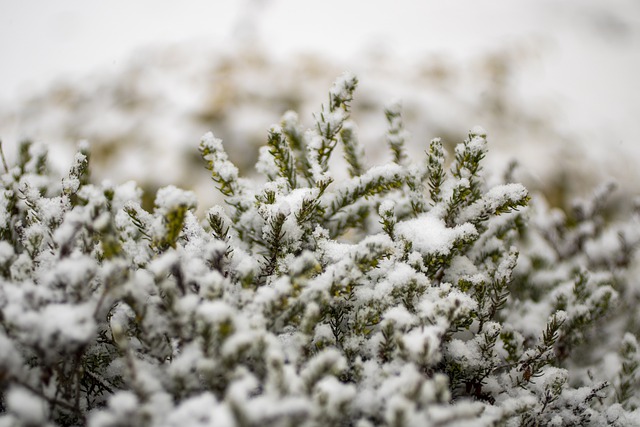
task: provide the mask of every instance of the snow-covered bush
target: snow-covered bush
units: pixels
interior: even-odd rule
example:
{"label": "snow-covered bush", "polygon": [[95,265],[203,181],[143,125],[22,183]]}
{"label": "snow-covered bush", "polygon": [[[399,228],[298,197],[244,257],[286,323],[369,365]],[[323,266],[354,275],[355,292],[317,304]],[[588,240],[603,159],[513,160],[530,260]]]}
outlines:
{"label": "snow-covered bush", "polygon": [[[640,240],[638,216],[617,222],[605,218],[603,207],[611,187],[605,187],[590,200],[577,202],[572,213],[548,208],[544,200],[508,178],[489,187],[481,170],[487,142],[484,129],[474,128],[448,161],[440,139],[431,140],[423,159],[410,159],[405,150],[406,137],[398,105],[387,108],[388,140],[393,163],[367,168],[357,129],[348,116],[357,79],[347,73],[330,89],[328,102],[315,116],[315,123],[306,132],[293,111],[270,129],[256,168],[266,177],[263,183],[242,179],[218,139],[209,133],[201,139],[200,152],[227,206],[213,206],[202,221],[195,216],[196,195],[171,186],[158,191],[152,213],[141,208],[142,193],[135,183],[95,185],[89,180],[89,148],[81,147],[67,176],[58,181],[47,168],[47,152],[38,144],[23,143],[15,166],[4,165],[0,210],[0,425],[179,426],[284,426],[637,425],[640,421],[638,390],[639,373],[636,246]],[[341,149],[350,178],[338,179],[330,156]]]}

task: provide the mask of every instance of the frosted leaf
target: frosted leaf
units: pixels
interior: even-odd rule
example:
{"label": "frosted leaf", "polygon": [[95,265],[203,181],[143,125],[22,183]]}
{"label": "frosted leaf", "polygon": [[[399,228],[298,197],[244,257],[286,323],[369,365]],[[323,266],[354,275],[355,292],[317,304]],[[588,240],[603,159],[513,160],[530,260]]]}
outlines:
{"label": "frosted leaf", "polygon": [[258,161],[256,164],[256,170],[264,175],[270,179],[274,179],[278,176],[279,170],[274,158],[270,152],[270,147],[266,146],[262,146],[259,150],[259,154]]}
{"label": "frosted leaf", "polygon": [[66,304],[50,304],[44,308],[39,318],[38,331],[40,342],[43,346],[54,354],[58,346],[66,351],[72,351],[87,343],[95,334],[96,326],[93,316],[93,308],[91,304],[78,305]]}
{"label": "frosted leaf", "polygon": [[425,276],[416,272],[409,264],[398,262],[388,271],[387,278],[394,288],[402,287],[413,281],[421,285],[428,285],[428,281]]}
{"label": "frosted leaf", "polygon": [[469,369],[475,370],[482,368],[484,362],[482,358],[482,354],[478,347],[477,343],[470,341],[465,342],[458,339],[452,339],[446,346],[446,355],[456,362],[465,366]]}
{"label": "frosted leaf", "polygon": [[10,273],[12,280],[17,282],[21,282],[30,278],[33,267],[33,261],[29,255],[25,251],[12,262],[10,269]]}
{"label": "frosted leaf", "polygon": [[417,307],[418,314],[421,318],[426,319],[432,323],[436,323],[441,326],[449,327],[446,316],[454,320],[470,315],[468,314],[477,308],[477,302],[467,294],[457,289],[452,289],[450,284],[444,283],[440,285],[442,293],[438,294],[430,292],[421,300]]}
{"label": "frosted leaf", "polygon": [[54,286],[61,284],[65,286],[70,290],[81,291],[84,287],[88,292],[90,279],[95,275],[97,268],[97,264],[91,257],[79,254],[73,254],[73,255],[60,261],[45,278],[47,282],[51,282]]}
{"label": "frosted leaf", "polygon": [[253,276],[257,274],[260,268],[258,261],[253,257],[244,251],[240,249],[236,248],[233,252],[231,258],[232,262],[232,266],[238,274],[242,277],[246,277]]}
{"label": "frosted leaf", "polygon": [[[484,425],[489,426],[494,424],[489,422],[482,424],[479,420],[480,416],[484,413],[487,408],[482,402],[463,401],[456,404],[453,410],[443,406],[434,405],[428,408],[428,412],[431,418],[431,420],[435,425],[446,424],[453,416],[456,421],[455,424],[462,427],[470,427]],[[455,415],[451,415],[453,411]]]}
{"label": "frosted leaf", "polygon": [[112,411],[117,414],[122,416],[126,416],[135,412],[139,406],[139,402],[135,394],[129,391],[120,391],[112,396],[109,400],[109,406]]}
{"label": "frosted leaf", "polygon": [[352,97],[352,93],[354,89],[357,84],[357,78],[352,72],[346,72],[338,78],[332,86],[329,91],[330,97],[336,100],[347,102],[351,101]]}
{"label": "frosted leaf", "polygon": [[68,194],[77,192],[80,186],[80,181],[78,178],[72,177],[68,177],[63,179],[63,189],[65,192],[65,194]]}
{"label": "frosted leaf", "polygon": [[246,350],[251,348],[255,345],[258,345],[262,338],[262,334],[255,331],[243,331],[235,333],[225,341],[221,350],[221,354],[222,356],[230,359]]}
{"label": "frosted leaf", "polygon": [[14,255],[14,251],[12,245],[5,241],[0,241],[0,266],[3,266],[10,262]]}
{"label": "frosted leaf", "polygon": [[346,361],[341,353],[337,350],[333,348],[329,348],[319,353],[309,361],[301,373],[301,376],[307,385],[308,386],[314,385],[319,380],[326,375],[337,375],[347,367]]}
{"label": "frosted leaf", "polygon": [[412,329],[402,337],[403,346],[409,357],[409,359],[421,364],[430,365],[437,363],[440,357],[439,350],[441,340],[442,330],[437,327],[431,326],[429,327],[421,327]]}
{"label": "frosted leaf", "polygon": [[317,383],[314,390],[315,398],[323,409],[327,411],[327,415],[334,417],[337,416],[346,409],[345,406],[348,406],[355,396],[356,394],[356,387],[351,384],[344,384],[334,377],[325,377]]}
{"label": "frosted leaf", "polygon": [[549,366],[543,369],[540,379],[535,381],[534,389],[539,395],[543,396],[554,391],[557,391],[559,395],[569,378],[568,370]]}
{"label": "frosted leaf", "polygon": [[384,313],[383,320],[393,322],[399,329],[403,329],[408,327],[414,324],[415,320],[414,316],[403,306],[397,306],[393,307]]}
{"label": "frosted leaf", "polygon": [[554,313],[554,316],[557,323],[564,323],[568,318],[568,316],[566,312],[562,310],[559,310]]}
{"label": "frosted leaf", "polygon": [[212,132],[208,132],[202,137],[200,145],[200,150],[205,161],[208,162],[209,166],[219,178],[221,180],[225,182],[233,182],[238,180],[238,169],[233,163],[229,161],[228,156],[223,147],[221,140],[213,136]]}
{"label": "frosted leaf", "polygon": [[499,206],[511,201],[519,200],[525,198],[528,194],[528,192],[522,184],[512,183],[491,188],[484,196],[485,200],[494,211]]}
{"label": "frosted leaf", "polygon": [[335,344],[335,337],[331,328],[327,323],[321,323],[323,324],[318,324],[315,328],[314,332],[313,343],[319,344],[326,343]]}
{"label": "frosted leaf", "polygon": [[418,218],[400,222],[396,226],[396,231],[397,235],[402,237],[412,243],[413,249],[424,255],[430,254],[435,255],[450,255],[453,246],[456,242],[469,239],[477,236],[476,228],[471,224],[467,223],[450,228],[445,225],[444,221],[435,217],[425,214]]}
{"label": "frosted leaf", "polygon": [[143,192],[141,188],[137,186],[136,182],[132,181],[129,181],[114,188],[114,193],[112,202],[112,207],[113,211],[118,211],[124,207],[126,203],[131,202],[140,204],[142,198]]}
{"label": "frosted leaf", "polygon": [[11,216],[9,212],[9,198],[11,197],[9,191],[0,191],[0,221],[1,227],[5,227],[9,225],[10,220]]}
{"label": "frosted leaf", "polygon": [[41,398],[25,388],[19,387],[11,387],[5,397],[8,411],[12,413],[26,425],[44,425],[48,416],[48,404]]}
{"label": "frosted leaf", "polygon": [[525,187],[520,184],[506,184],[491,188],[481,199],[462,210],[458,218],[460,222],[465,222],[480,218],[483,214],[499,212],[500,214],[500,209],[506,207],[520,203],[526,199],[528,192]]}
{"label": "frosted leaf", "polygon": [[6,336],[4,332],[0,331],[0,369],[5,372],[9,372],[13,375],[19,376],[21,374],[20,370],[22,365],[22,357],[15,347],[12,341]]}
{"label": "frosted leaf", "polygon": [[218,323],[226,321],[233,321],[235,317],[235,310],[223,301],[206,301],[199,306],[196,313],[199,318],[208,323]]}
{"label": "frosted leaf", "polygon": [[150,263],[148,267],[148,271],[153,273],[157,277],[163,277],[168,275],[171,271],[174,265],[177,265],[179,262],[179,254],[175,251],[167,251],[157,258]]}
{"label": "frosted leaf", "polygon": [[214,137],[213,132],[207,132],[202,136],[200,144],[203,149],[212,152],[219,153],[220,157],[227,159],[226,154],[223,149],[222,144],[222,140],[218,138]]}
{"label": "frosted leaf", "polygon": [[189,209],[195,209],[197,202],[195,194],[194,192],[181,190],[174,186],[170,185],[162,188],[157,192],[155,202],[156,212],[162,215],[165,215],[175,209],[182,207]]}
{"label": "frosted leaf", "polygon": [[38,213],[43,224],[49,226],[59,224],[62,222],[65,214],[70,208],[70,203],[68,197],[64,196],[48,198],[39,198],[37,202]]}
{"label": "frosted leaf", "polygon": [[477,125],[470,130],[470,135],[479,137],[484,138],[486,138],[487,134],[486,130],[481,126]]}
{"label": "frosted leaf", "polygon": [[288,110],[283,114],[282,119],[282,127],[284,128],[293,127],[298,124],[299,118],[297,112],[296,112],[292,110]]}
{"label": "frosted leaf", "polygon": [[385,199],[382,203],[381,201],[378,211],[380,216],[384,216],[388,213],[393,213],[395,206],[396,202],[390,199]]}
{"label": "frosted leaf", "polygon": [[78,151],[75,155],[72,166],[72,172],[66,177],[62,181],[62,185],[63,193],[66,194],[76,193],[80,187],[80,178],[77,174],[82,167],[82,165],[88,161],[88,159],[86,155]]}

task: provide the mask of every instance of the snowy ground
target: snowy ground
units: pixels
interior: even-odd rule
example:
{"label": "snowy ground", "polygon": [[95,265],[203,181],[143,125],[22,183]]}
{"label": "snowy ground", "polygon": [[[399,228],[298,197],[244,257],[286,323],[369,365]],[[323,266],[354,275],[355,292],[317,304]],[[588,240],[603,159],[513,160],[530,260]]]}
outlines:
{"label": "snowy ground", "polygon": [[[493,164],[502,169],[513,156],[525,165],[527,184],[547,188],[568,178],[558,171],[565,170],[577,181],[566,186],[581,192],[578,183],[594,184],[604,176],[615,177],[631,194],[640,176],[636,166],[640,159],[640,147],[635,129],[640,112],[640,98],[634,84],[640,74],[640,4],[634,0],[536,1],[411,1],[297,2],[290,0],[227,2],[191,1],[188,7],[171,2],[128,2],[90,3],[73,0],[49,3],[26,0],[19,3],[0,0],[0,82],[0,134],[10,158],[20,138],[28,136],[53,144],[87,139],[102,146],[111,141],[126,141],[127,161],[112,161],[99,176],[121,181],[127,179],[190,182],[189,171],[172,171],[176,156],[194,150],[202,132],[211,129],[237,145],[237,152],[244,152],[242,141],[259,139],[291,102],[273,105],[274,100],[293,96],[307,123],[334,77],[347,68],[355,72],[362,82],[357,97],[361,136],[370,147],[380,142],[382,105],[395,97],[403,100],[407,113],[407,127],[414,135],[418,153],[430,137],[442,136],[456,143],[476,123],[485,126],[494,145]],[[192,116],[211,114],[211,98],[222,103],[217,116],[194,121]],[[225,104],[224,89],[233,88],[231,104]],[[134,108],[123,94],[133,92],[138,103]],[[230,63],[235,76],[224,74]],[[149,151],[156,161],[148,164]]]}

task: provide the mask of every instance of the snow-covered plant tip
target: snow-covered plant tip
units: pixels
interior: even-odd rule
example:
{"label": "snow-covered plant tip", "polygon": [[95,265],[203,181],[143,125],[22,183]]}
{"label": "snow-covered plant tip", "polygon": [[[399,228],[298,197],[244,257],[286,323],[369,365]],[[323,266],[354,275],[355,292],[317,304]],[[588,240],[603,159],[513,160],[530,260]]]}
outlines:
{"label": "snow-covered plant tip", "polygon": [[[211,207],[202,221],[195,216],[195,194],[169,186],[158,191],[152,213],[141,208],[141,190],[134,185],[90,184],[88,147],[81,147],[67,176],[59,181],[48,171],[46,151],[39,144],[22,144],[15,166],[4,163],[0,205],[0,426],[79,425],[108,426],[535,426],[640,425],[639,368],[636,247],[640,237],[637,217],[614,223],[603,216],[608,186],[567,212],[548,208],[541,196],[529,196],[523,185],[507,182],[488,187],[481,168],[487,145],[485,131],[475,127],[448,160],[439,139],[429,142],[424,159],[409,160],[400,110],[396,104],[385,112],[390,127],[386,137],[393,163],[368,168],[349,111],[357,79],[349,74],[337,80],[311,128],[305,131],[293,111],[270,129],[257,168],[266,178],[264,183],[243,179],[218,140],[210,133],[201,138],[200,153],[227,205]],[[331,155],[343,152],[347,172],[336,173]]]}

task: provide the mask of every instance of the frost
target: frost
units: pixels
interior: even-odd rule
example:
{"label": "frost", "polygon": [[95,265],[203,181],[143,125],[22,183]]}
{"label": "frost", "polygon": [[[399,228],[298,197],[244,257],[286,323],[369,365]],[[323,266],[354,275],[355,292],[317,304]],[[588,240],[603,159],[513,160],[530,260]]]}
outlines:
{"label": "frost", "polygon": [[93,317],[93,313],[90,305],[50,304],[45,307],[41,315],[37,325],[34,325],[37,329],[39,337],[39,343],[43,348],[54,349],[59,345],[68,350],[72,350],[86,344],[94,335],[96,327]]}
{"label": "frost", "polygon": [[482,138],[486,138],[487,134],[486,130],[482,127],[478,125],[476,125],[470,130],[470,134],[473,136],[476,136]]}
{"label": "frost", "polygon": [[503,183],[491,169],[492,186],[486,184],[482,163],[487,148],[486,131],[475,127],[447,161],[440,139],[433,139],[423,160],[410,157],[399,106],[387,108],[387,141],[394,161],[367,168],[349,110],[357,80],[348,73],[337,81],[307,133],[291,111],[269,130],[268,145],[261,150],[262,182],[244,180],[213,133],[204,134],[199,150],[224,201],[198,215],[195,194],[170,185],[157,190],[153,209],[137,184],[89,183],[87,146],[76,156],[68,177],[61,179],[50,173],[42,147],[23,146],[21,163],[2,176],[0,246],[0,389],[3,425],[176,426],[299,426],[350,425],[357,426],[624,425],[638,420],[638,358],[635,278],[639,270],[637,218],[615,220],[602,212],[608,185],[566,211],[553,208],[519,184]]}
{"label": "frost", "polygon": [[339,414],[344,411],[350,404],[356,394],[356,387],[350,384],[344,384],[334,377],[325,377],[315,385],[315,397],[327,415]]}
{"label": "frost", "polygon": [[14,346],[13,342],[2,332],[0,332],[0,369],[3,369],[5,372],[20,376],[20,372],[22,361],[20,354]]}
{"label": "frost", "polygon": [[380,203],[379,209],[378,211],[381,216],[388,212],[393,212],[395,206],[395,202],[391,199],[387,199]]}
{"label": "frost", "polygon": [[528,192],[525,187],[520,184],[505,184],[491,189],[478,201],[465,209],[460,213],[459,217],[461,221],[470,221],[488,212],[495,213],[517,205],[528,196]]}
{"label": "frost", "polygon": [[439,327],[424,327],[420,328],[415,328],[404,335],[402,339],[403,347],[408,352],[409,359],[421,364],[430,365],[437,363],[440,359],[438,350],[442,332]]}
{"label": "frost", "polygon": [[478,236],[474,226],[468,223],[450,228],[445,225],[444,221],[427,214],[418,218],[406,221],[397,224],[396,228],[398,235],[412,243],[413,249],[418,251],[424,255],[430,254],[439,255],[449,255],[456,243]]}
{"label": "frost", "polygon": [[10,262],[14,255],[14,251],[12,245],[5,241],[0,241],[0,265],[5,265]]}
{"label": "frost", "polygon": [[346,72],[338,78],[329,91],[330,96],[338,100],[347,101],[351,99],[351,94],[356,83],[356,76],[350,72]]}
{"label": "frost", "polygon": [[415,321],[414,317],[406,308],[402,307],[394,307],[384,313],[383,319],[389,321],[393,322],[396,326],[402,329],[411,326]]}
{"label": "frost", "polygon": [[41,425],[45,423],[48,416],[47,403],[40,398],[24,388],[14,387],[7,392],[6,399],[7,409],[12,413],[26,425]]}
{"label": "frost", "polygon": [[195,209],[197,203],[195,194],[193,192],[180,190],[174,186],[168,186],[158,190],[155,201],[156,208],[158,213],[165,215],[174,209],[181,207],[185,207],[189,209]]}
{"label": "frost", "polygon": [[236,425],[231,411],[225,404],[219,404],[211,394],[206,393],[201,395],[190,398],[181,403],[170,415],[167,419],[164,425],[168,427],[178,427],[186,425],[197,427],[200,426],[209,426],[214,425],[222,427],[233,427]]}

